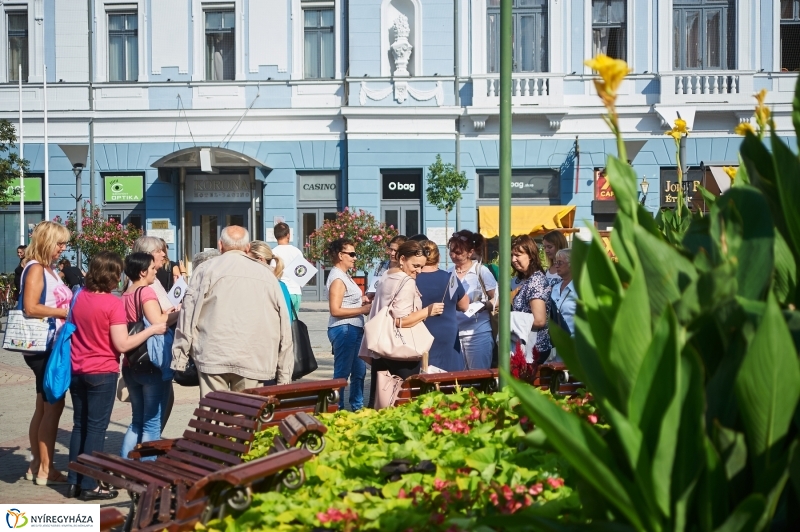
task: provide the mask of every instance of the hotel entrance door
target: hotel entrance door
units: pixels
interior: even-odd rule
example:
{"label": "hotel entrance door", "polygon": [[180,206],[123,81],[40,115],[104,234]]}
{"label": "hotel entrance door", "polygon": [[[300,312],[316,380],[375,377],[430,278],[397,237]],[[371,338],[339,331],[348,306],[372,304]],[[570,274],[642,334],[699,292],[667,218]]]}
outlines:
{"label": "hotel entrance door", "polygon": [[251,219],[249,206],[237,206],[228,204],[220,205],[211,204],[193,205],[187,204],[187,218],[191,220],[192,228],[192,237],[188,256],[190,260],[195,254],[208,249],[217,249],[220,236],[223,229],[231,225],[237,225],[245,228],[252,233],[249,221]]}

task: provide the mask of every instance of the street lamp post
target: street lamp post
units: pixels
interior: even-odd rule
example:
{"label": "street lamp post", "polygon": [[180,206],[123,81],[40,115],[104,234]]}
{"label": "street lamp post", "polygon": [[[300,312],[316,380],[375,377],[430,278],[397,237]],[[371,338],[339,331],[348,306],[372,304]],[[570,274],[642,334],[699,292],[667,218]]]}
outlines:
{"label": "street lamp post", "polygon": [[646,200],[649,189],[649,183],[647,180],[646,175],[643,175],[643,179],[640,185],[642,197],[641,200],[641,205],[645,205],[646,204]]}
{"label": "street lamp post", "polygon": [[[73,164],[73,170],[76,180],[76,191],[74,196],[76,203],[75,212],[76,228],[76,232],[79,236],[82,231],[82,212],[80,203],[82,198],[82,181],[81,179],[83,170],[85,165],[78,162]],[[81,268],[82,263],[80,250],[76,249],[76,259],[77,267]]]}

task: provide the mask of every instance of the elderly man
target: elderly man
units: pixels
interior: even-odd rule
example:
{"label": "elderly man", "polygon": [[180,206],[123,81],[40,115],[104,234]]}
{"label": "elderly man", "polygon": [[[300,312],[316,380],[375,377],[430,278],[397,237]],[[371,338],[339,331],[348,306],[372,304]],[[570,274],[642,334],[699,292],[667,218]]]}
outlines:
{"label": "elderly man", "polygon": [[211,391],[224,390],[238,391],[257,386],[259,381],[277,380],[278,384],[291,383],[294,360],[292,335],[288,312],[278,280],[266,266],[248,256],[250,238],[247,230],[238,226],[229,226],[222,231],[218,246],[222,255],[203,263],[195,269],[185,297],[173,347],[173,369],[184,370],[190,350],[199,373],[201,398]]}

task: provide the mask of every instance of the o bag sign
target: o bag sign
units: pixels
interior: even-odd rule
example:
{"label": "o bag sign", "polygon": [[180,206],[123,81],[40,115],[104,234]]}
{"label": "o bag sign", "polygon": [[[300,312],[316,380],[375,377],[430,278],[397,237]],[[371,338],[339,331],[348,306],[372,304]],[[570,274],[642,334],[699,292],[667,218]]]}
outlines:
{"label": "o bag sign", "polygon": [[382,199],[407,200],[419,200],[421,196],[421,174],[386,174],[382,176]]}

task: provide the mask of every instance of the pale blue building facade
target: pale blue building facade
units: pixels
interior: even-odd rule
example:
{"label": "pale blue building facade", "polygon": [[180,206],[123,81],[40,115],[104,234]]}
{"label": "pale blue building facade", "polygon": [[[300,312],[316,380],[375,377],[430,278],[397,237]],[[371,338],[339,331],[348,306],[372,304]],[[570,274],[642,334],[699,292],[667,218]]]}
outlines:
{"label": "pale blue building facade", "polygon": [[[0,5],[3,52],[0,56],[0,117],[18,125],[21,69],[24,150],[34,181],[25,202],[25,225],[45,215],[66,217],[75,207],[75,164],[83,164],[81,195],[101,207],[105,216],[136,224],[168,241],[172,258],[190,261],[194,253],[215,245],[221,228],[230,223],[244,224],[254,236],[271,242],[274,222],[284,220],[293,228],[293,243],[301,247],[312,230],[344,206],[367,209],[406,233],[425,233],[441,243],[453,227],[485,231],[492,220],[481,219],[481,208],[496,205],[499,143],[498,0],[88,0],[4,0]],[[605,230],[613,222],[615,203],[600,187],[606,157],[617,152],[584,60],[600,51],[627,60],[632,71],[620,90],[619,111],[631,164],[650,190],[641,199],[652,212],[674,203],[675,147],[663,133],[679,115],[692,127],[685,151],[691,180],[716,190],[725,189],[720,167],[737,164],[738,137],[733,128],[752,118],[753,94],[764,87],[780,133],[795,145],[789,110],[800,63],[800,0],[514,0],[513,203],[523,207],[574,206],[575,227],[589,224]],[[424,201],[427,168],[439,154],[465,172],[470,184],[445,228],[444,214]],[[4,239],[0,269],[13,270],[20,219],[17,203],[0,210],[0,232]],[[44,76],[47,80],[49,156],[48,187],[44,186]],[[308,298],[324,298],[322,275],[307,288]],[[86,157],[76,162],[73,146],[85,146]]]}

